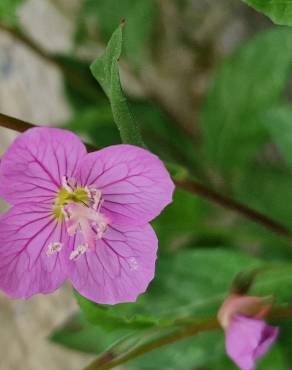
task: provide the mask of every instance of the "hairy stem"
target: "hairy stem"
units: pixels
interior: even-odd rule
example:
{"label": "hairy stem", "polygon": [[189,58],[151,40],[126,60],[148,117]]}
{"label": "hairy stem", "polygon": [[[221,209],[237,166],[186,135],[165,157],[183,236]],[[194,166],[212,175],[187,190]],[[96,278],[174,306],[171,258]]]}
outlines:
{"label": "hairy stem", "polygon": [[[226,209],[233,211],[242,216],[263,226],[273,232],[285,237],[292,238],[292,232],[280,223],[259,212],[252,209],[238,202],[215,191],[194,180],[194,179],[187,178],[182,180],[174,180],[175,184],[179,187],[200,197],[207,200],[212,203],[220,206]],[[0,113],[0,126],[20,132],[24,132],[28,129],[36,126],[30,123]],[[88,151],[94,151],[99,149],[88,144],[86,144]]]}

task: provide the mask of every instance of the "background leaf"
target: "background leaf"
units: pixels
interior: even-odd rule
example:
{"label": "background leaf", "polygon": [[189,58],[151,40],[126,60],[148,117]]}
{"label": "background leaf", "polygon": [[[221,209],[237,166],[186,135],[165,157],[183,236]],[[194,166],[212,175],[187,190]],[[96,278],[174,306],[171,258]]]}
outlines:
{"label": "background leaf", "polygon": [[262,33],[236,51],[230,58],[226,60],[218,71],[213,83],[208,93],[201,117],[205,143],[203,150],[205,156],[213,167],[226,177],[230,178],[239,172],[243,172],[245,167],[261,148],[267,137],[267,132],[262,122],[262,116],[272,106],[278,102],[287,82],[292,61],[292,29],[275,29]]}
{"label": "background leaf", "polygon": [[50,340],[55,343],[59,344],[68,348],[87,353],[94,353],[98,354],[106,350],[112,343],[125,337],[128,333],[127,331],[117,330],[111,332],[107,332],[97,327],[92,325],[79,313],[68,319],[68,321],[58,328],[50,335]]}
{"label": "background leaf", "polygon": [[26,0],[1,0],[0,3],[0,20],[1,20],[5,23],[14,25],[18,23],[17,16],[16,12],[18,7],[21,3],[25,1]]}
{"label": "background leaf", "polygon": [[292,5],[290,0],[242,0],[246,3],[254,8],[258,11],[261,12],[267,16],[275,23],[281,25],[287,25],[292,26]]}

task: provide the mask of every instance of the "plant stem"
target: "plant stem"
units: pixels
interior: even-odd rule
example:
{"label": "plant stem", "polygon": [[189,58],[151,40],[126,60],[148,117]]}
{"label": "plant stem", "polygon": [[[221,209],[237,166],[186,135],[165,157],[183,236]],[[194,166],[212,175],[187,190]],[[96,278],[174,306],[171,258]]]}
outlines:
{"label": "plant stem", "polygon": [[[0,113],[0,127],[2,127],[16,131],[22,133],[26,131],[31,128],[38,127],[40,126],[38,126],[16,118]],[[86,143],[85,144],[86,147],[89,152],[96,151],[98,148]]]}
{"label": "plant stem", "polygon": [[0,113],[0,126],[6,128],[19,132],[24,132],[29,129],[34,127],[36,126],[32,124],[16,118]]}
{"label": "plant stem", "polygon": [[183,189],[196,194],[200,197],[206,199],[212,203],[219,205],[224,208],[234,211],[239,214],[252,221],[253,221],[278,234],[292,239],[292,232],[280,223],[265,215],[228,197],[224,196],[213,190],[193,180],[188,179],[183,181],[177,180],[175,184]]}
{"label": "plant stem", "polygon": [[[224,208],[235,212],[246,218],[263,226],[273,232],[284,237],[292,238],[292,232],[280,223],[259,212],[252,209],[207,187],[193,179],[188,178],[183,180],[174,180],[175,184],[179,187],[200,197],[207,200],[212,203]],[[30,128],[37,126],[19,119],[14,118],[0,113],[0,126],[14,130],[19,132],[23,132]],[[89,152],[97,150],[98,148],[88,144],[86,144],[87,149]]]}
{"label": "plant stem", "polygon": [[[160,337],[136,347],[126,353],[126,354],[116,357],[114,351],[110,349],[100,356],[83,370],[108,370],[147,353],[165,346],[198,334],[202,332],[214,331],[220,329],[220,325],[216,319],[212,318],[200,322],[196,322]],[[285,307],[273,309],[268,316],[269,320],[283,319],[292,317],[292,305]]]}
{"label": "plant stem", "polygon": [[142,355],[170,344],[189,337],[193,336],[202,332],[211,331],[216,330],[220,328],[219,324],[216,319],[210,319],[194,324],[182,329],[177,330],[171,333],[155,339],[136,347],[132,350],[125,354],[117,358],[115,358],[113,353],[109,350],[103,354],[95,360],[88,366],[83,370],[106,370],[111,369],[117,366]]}

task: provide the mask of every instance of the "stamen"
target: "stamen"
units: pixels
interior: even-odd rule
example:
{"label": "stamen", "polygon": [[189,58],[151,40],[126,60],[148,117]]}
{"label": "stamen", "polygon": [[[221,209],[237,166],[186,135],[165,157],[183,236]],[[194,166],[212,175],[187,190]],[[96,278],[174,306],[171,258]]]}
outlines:
{"label": "stamen", "polygon": [[[94,187],[83,187],[78,185],[75,179],[63,176],[62,181],[62,188],[58,191],[58,196],[54,205],[54,215],[59,219],[65,222],[68,235],[73,237],[77,232],[81,234],[83,244],[71,253],[70,258],[73,261],[88,250],[95,251],[97,244],[97,240],[102,239],[105,232],[106,232],[109,222],[107,218],[101,211],[103,201],[102,198],[102,192]],[[51,249],[47,253],[52,254]]]}
{"label": "stamen", "polygon": [[72,251],[69,258],[70,260],[74,260],[74,261],[76,260],[88,250],[88,246],[86,245],[79,245],[76,249]]}
{"label": "stamen", "polygon": [[63,188],[64,188],[70,193],[74,192],[73,191],[73,189],[70,185],[69,180],[67,176],[63,176],[62,179],[62,184]]}
{"label": "stamen", "polygon": [[49,256],[50,256],[56,253],[60,252],[63,246],[63,244],[59,242],[52,242],[54,243],[50,243],[46,252],[46,255]]}
{"label": "stamen", "polygon": [[91,199],[93,199],[93,209],[99,212],[102,204],[101,195],[101,191],[93,188],[94,189],[90,189]]}

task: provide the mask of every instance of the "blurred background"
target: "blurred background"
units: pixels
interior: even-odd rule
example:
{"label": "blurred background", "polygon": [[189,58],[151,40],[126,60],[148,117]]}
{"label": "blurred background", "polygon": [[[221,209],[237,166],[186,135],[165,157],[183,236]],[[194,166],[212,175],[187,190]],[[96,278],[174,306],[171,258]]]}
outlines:
{"label": "blurred background", "polygon": [[[292,229],[292,107],[288,104],[291,97],[292,33],[290,29],[273,25],[270,21],[238,0],[0,0],[0,112],[40,125],[62,126],[78,133],[89,143],[102,147],[120,142],[119,134],[113,121],[109,102],[88,69],[90,63],[102,53],[111,35],[122,19],[126,19],[124,51],[120,64],[122,84],[141,127],[144,139],[150,149],[166,161],[175,163],[202,183],[267,215]],[[153,223],[159,237],[161,261],[185,251],[199,250],[198,269],[191,265],[189,270],[196,269],[196,282],[182,285],[184,269],[176,274],[182,277],[172,281],[171,289],[184,290],[184,296],[174,298],[185,308],[192,301],[201,300],[216,293],[217,281],[227,290],[229,282],[224,273],[229,277],[247,262],[238,262],[238,258],[258,258],[267,261],[288,261],[292,255],[290,241],[229,210],[221,208],[186,192],[177,189],[174,203]],[[57,370],[77,370],[86,365],[98,350],[96,344],[103,335],[86,326],[82,318],[73,315],[78,309],[69,286],[65,286],[53,295],[34,298],[26,302],[12,301],[0,295],[0,370],[35,370],[41,367]],[[139,369],[192,369],[203,370],[232,369],[232,365],[224,358],[222,335],[182,344],[128,367]],[[271,360],[262,369],[292,369],[287,339],[284,335]],[[0,156],[17,134],[0,127]],[[164,266],[158,267],[157,290],[165,279]],[[72,314],[73,320],[65,332],[58,329]],[[57,330],[53,339],[55,343],[48,339],[53,330]],[[292,289],[285,291],[286,297],[292,298]],[[283,333],[291,325],[287,320]],[[0,203],[1,211],[6,204]]]}

